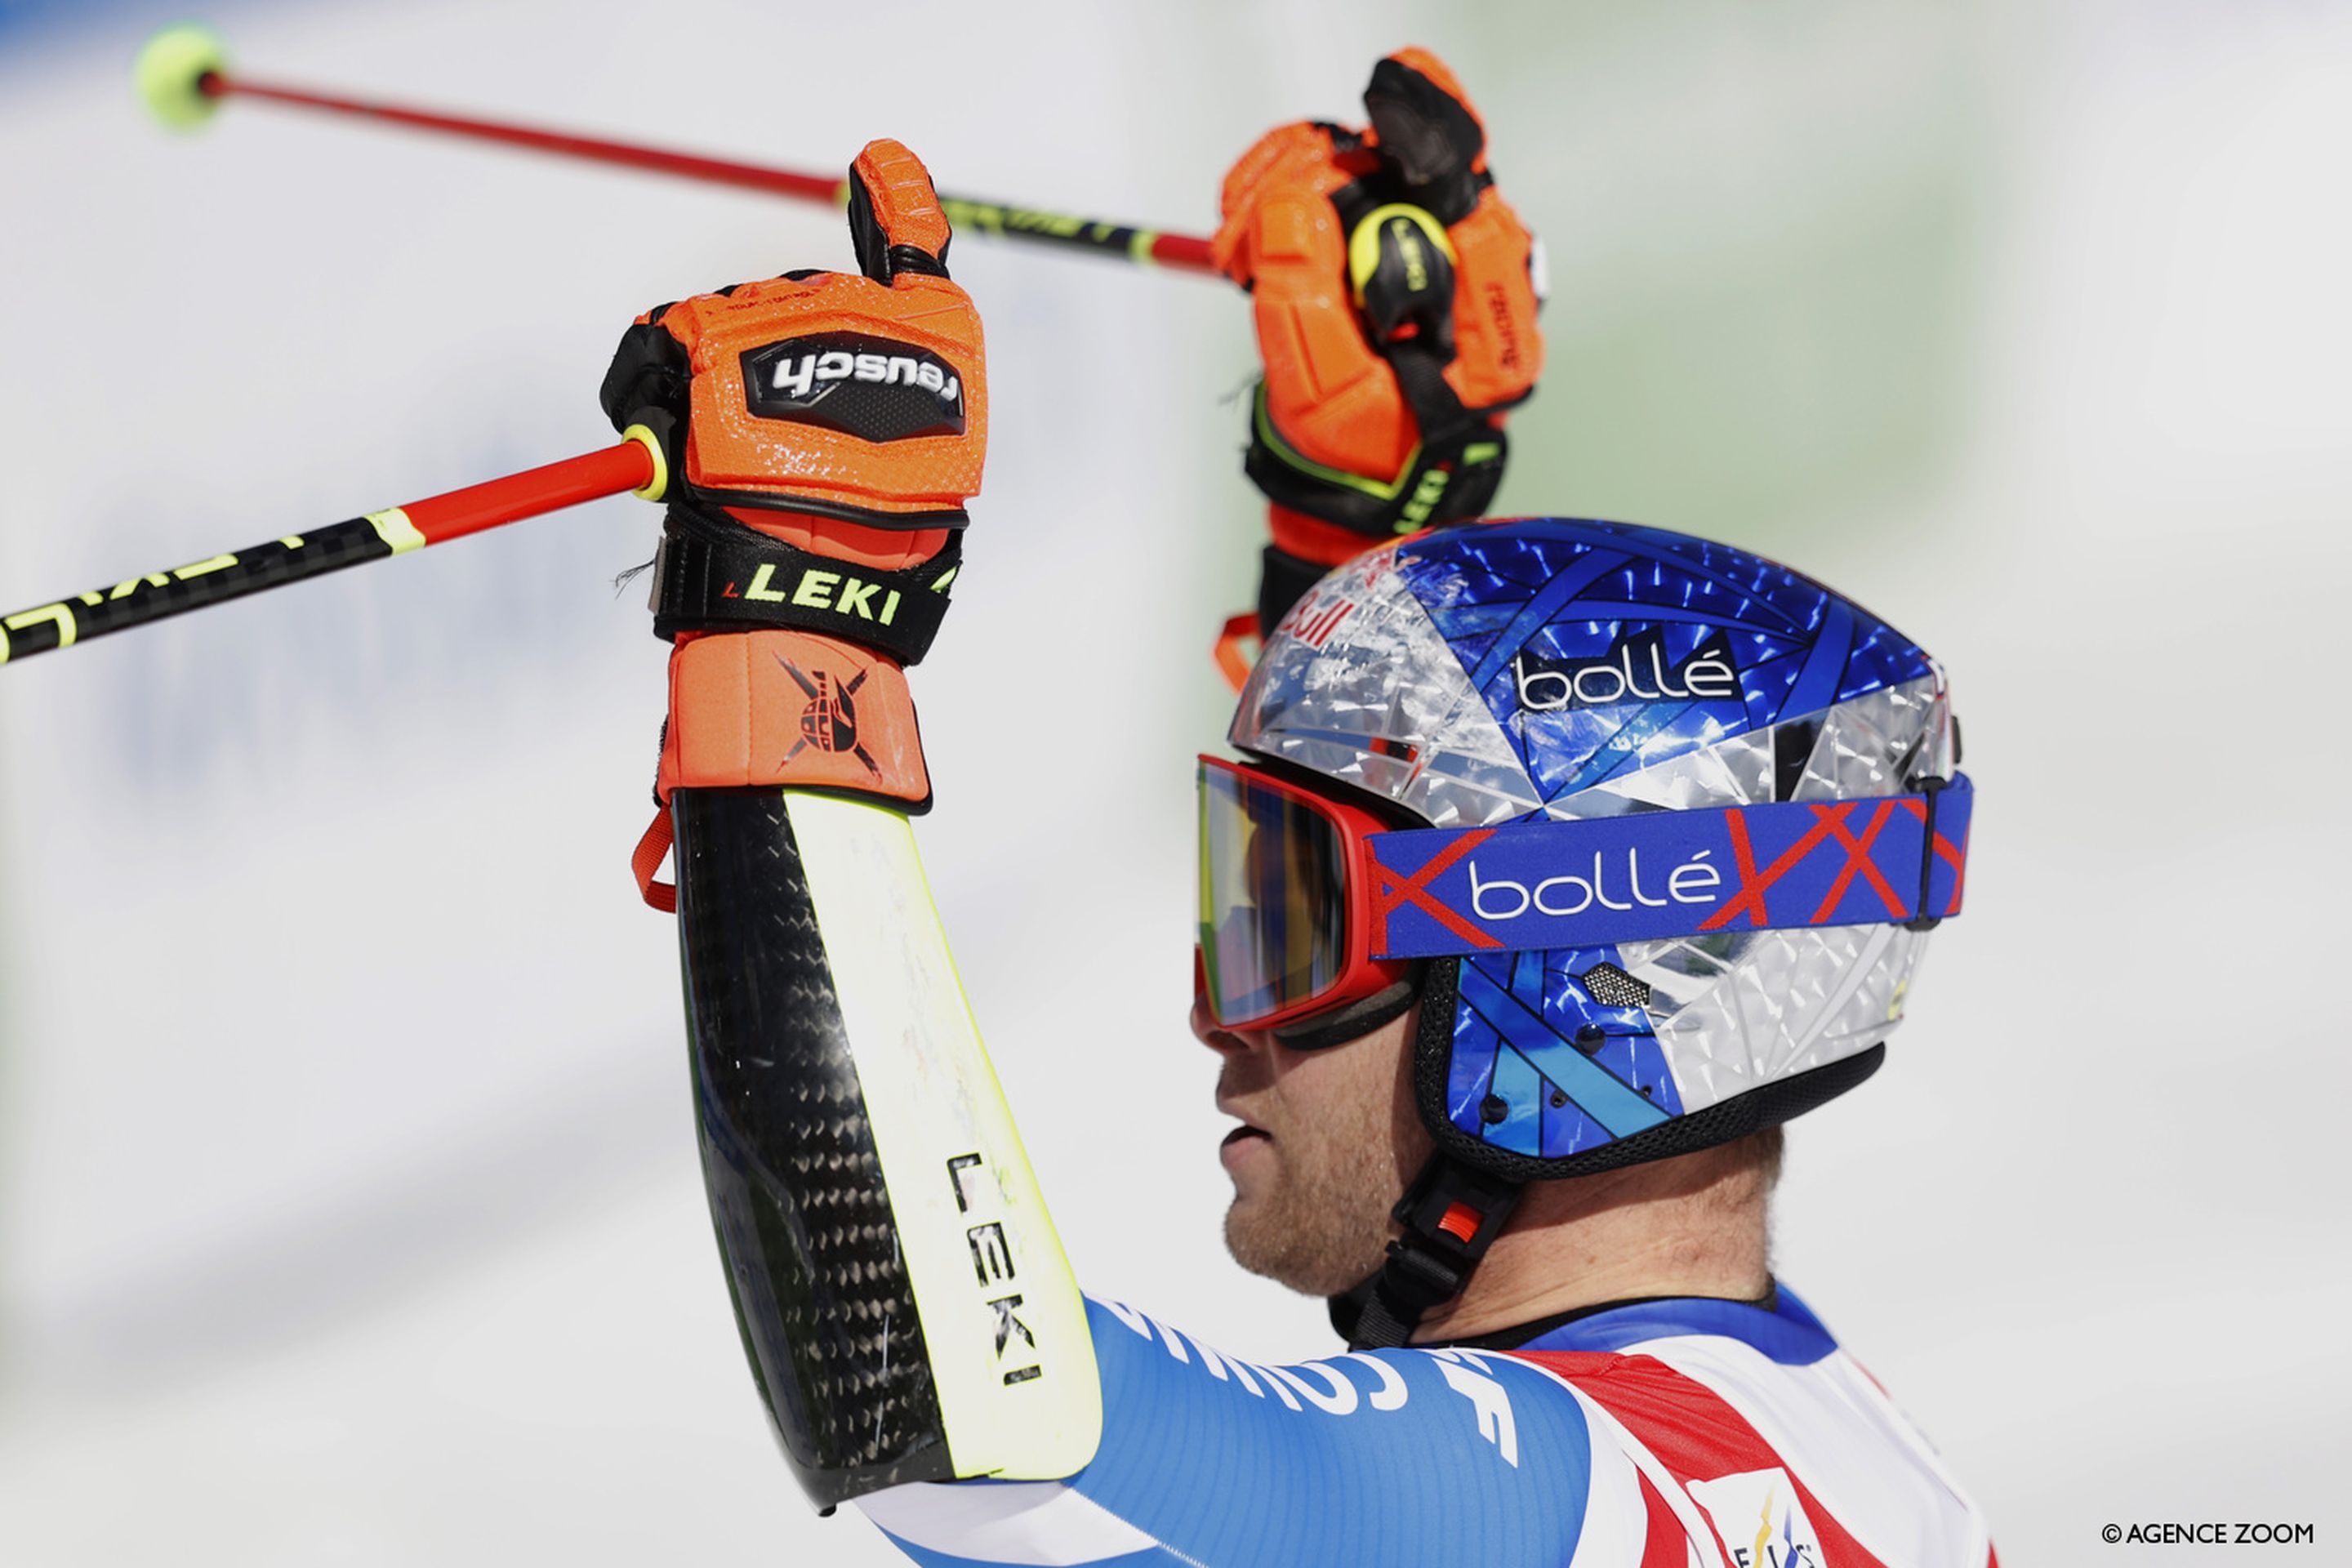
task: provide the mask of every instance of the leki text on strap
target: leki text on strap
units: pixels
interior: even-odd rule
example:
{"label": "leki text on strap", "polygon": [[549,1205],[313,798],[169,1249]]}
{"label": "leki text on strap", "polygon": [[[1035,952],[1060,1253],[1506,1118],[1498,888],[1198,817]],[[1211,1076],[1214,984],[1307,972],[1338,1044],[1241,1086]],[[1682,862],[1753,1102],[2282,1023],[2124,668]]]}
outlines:
{"label": "leki text on strap", "polygon": [[834,635],[881,651],[911,667],[926,654],[947,611],[950,588],[961,564],[960,538],[951,535],[941,553],[917,566],[896,571],[869,568],[793,548],[730,519],[673,505],[656,560],[652,596],[656,636],[673,637],[681,631],[733,631],[776,626]]}

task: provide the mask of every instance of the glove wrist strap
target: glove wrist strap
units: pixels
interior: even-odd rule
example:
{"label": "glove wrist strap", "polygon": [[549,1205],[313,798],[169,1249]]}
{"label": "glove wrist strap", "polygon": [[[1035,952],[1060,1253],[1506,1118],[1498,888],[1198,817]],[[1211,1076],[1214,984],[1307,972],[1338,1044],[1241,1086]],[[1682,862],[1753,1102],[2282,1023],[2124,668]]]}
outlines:
{"label": "glove wrist strap", "polygon": [[961,564],[961,536],[952,535],[939,554],[915,566],[896,570],[878,569],[803,551],[688,502],[672,504],[656,561],[651,602],[656,635],[671,641],[683,632],[788,628],[827,635],[887,654],[906,667],[919,662],[932,643],[949,605],[949,590]]}
{"label": "glove wrist strap", "polygon": [[1499,484],[1508,450],[1504,432],[1463,405],[1431,355],[1402,346],[1389,356],[1402,392],[1423,435],[1393,479],[1377,480],[1318,463],[1296,450],[1275,426],[1261,383],[1254,402],[1253,429],[1244,469],[1262,492],[1276,504],[1332,522],[1375,542],[1484,511]]}

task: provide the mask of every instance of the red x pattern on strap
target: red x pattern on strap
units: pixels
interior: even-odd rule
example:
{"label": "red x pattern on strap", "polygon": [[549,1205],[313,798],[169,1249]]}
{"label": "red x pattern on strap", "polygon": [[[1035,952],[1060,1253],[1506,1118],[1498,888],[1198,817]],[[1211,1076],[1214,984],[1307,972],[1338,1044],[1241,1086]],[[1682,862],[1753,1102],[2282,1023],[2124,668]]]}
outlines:
{"label": "red x pattern on strap", "polygon": [[1859,838],[1845,820],[1863,802],[1827,803],[1811,805],[1815,825],[1759,872],[1742,811],[1726,807],[1727,824],[1740,884],[1736,893],[1700,925],[1701,932],[1721,929],[1744,912],[1752,927],[1760,928],[1770,922],[1766,895],[1770,887],[1809,857],[1825,839],[1835,838],[1848,855],[1828,895],[1807,923],[1820,923],[1828,918],[1859,870],[1879,894],[1892,918],[1905,918],[1905,907],[1869,857],[1870,847],[1889,817],[1891,802],[1881,801]]}
{"label": "red x pattern on strap", "polygon": [[1847,849],[1848,858],[1807,923],[1818,924],[1827,920],[1842,900],[1858,869],[1878,895],[1890,918],[1900,921],[1909,912],[1874,861],[1869,858],[1870,848],[1892,815],[1893,801],[1881,801],[1858,840],[1846,826],[1842,811],[1828,821],[1832,836]]}
{"label": "red x pattern on strap", "polygon": [[1738,891],[1699,926],[1701,931],[1721,929],[1744,911],[1753,927],[1764,927],[1769,919],[1764,895],[1771,884],[1805,859],[1828,833],[1822,808],[1815,807],[1816,824],[1759,875],[1744,816],[1738,808],[1726,808],[1726,817],[1740,882]]}
{"label": "red x pattern on strap", "polygon": [[1470,922],[1427,890],[1429,883],[1491,836],[1491,829],[1465,833],[1436,854],[1417,871],[1406,877],[1368,857],[1368,867],[1374,878],[1371,905],[1373,942],[1370,951],[1378,954],[1389,951],[1388,919],[1391,911],[1409,902],[1456,936],[1477,949],[1500,950],[1505,944]]}

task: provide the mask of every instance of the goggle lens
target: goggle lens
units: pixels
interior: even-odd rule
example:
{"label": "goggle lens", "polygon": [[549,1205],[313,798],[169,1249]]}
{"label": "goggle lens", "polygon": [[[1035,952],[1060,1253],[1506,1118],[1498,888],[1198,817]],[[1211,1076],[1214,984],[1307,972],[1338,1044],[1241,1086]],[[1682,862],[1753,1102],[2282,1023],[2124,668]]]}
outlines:
{"label": "goggle lens", "polygon": [[1203,762],[1199,771],[1201,896],[1200,942],[1211,1012],[1223,1025],[1242,1025],[1311,1001],[1338,984],[1344,969],[1346,928],[1345,851],[1338,826],[1306,802],[1238,771]]}

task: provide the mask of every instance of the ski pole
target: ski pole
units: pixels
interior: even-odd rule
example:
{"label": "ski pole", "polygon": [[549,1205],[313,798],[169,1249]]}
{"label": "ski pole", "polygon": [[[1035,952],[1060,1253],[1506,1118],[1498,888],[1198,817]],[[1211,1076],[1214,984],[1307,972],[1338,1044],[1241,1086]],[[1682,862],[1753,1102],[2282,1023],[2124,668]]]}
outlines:
{"label": "ski pole", "polygon": [[462,537],[625,490],[657,500],[667,478],[656,443],[634,426],[626,438],[613,447],[178,567],[142,575],[0,617],[0,664],[276,587]]}
{"label": "ski pole", "polygon": [[[847,181],[805,172],[713,158],[631,143],[363,100],[231,74],[220,42],[205,28],[183,25],[160,31],[142,49],[136,72],[142,96],[165,124],[184,129],[202,124],[230,97],[362,118],[566,156],[739,187],[814,203],[844,204]],[[1192,271],[1214,273],[1208,240],[1121,224],[940,195],[940,203],[954,229],[1042,242]]]}

